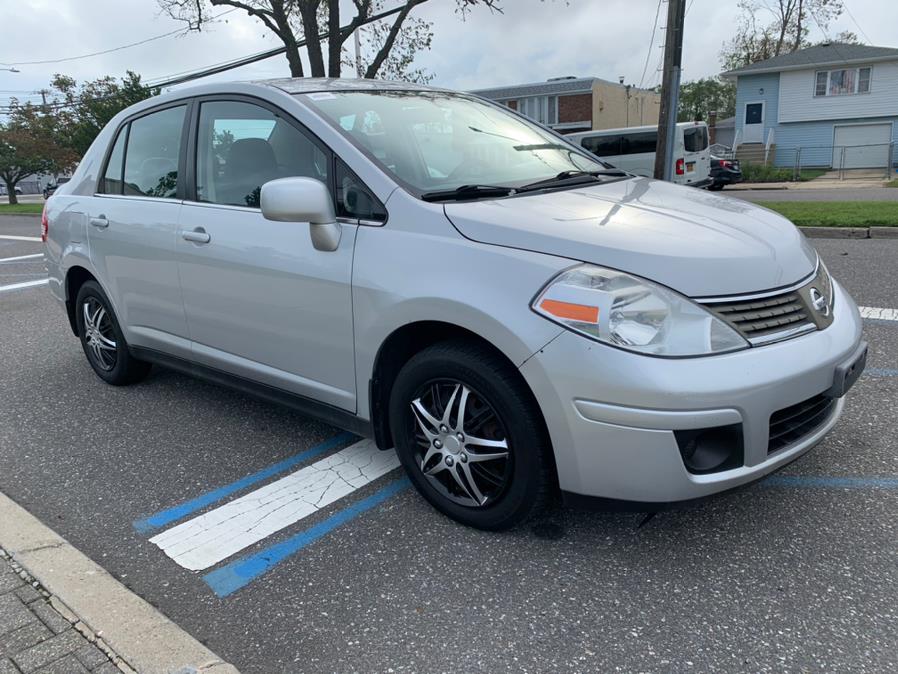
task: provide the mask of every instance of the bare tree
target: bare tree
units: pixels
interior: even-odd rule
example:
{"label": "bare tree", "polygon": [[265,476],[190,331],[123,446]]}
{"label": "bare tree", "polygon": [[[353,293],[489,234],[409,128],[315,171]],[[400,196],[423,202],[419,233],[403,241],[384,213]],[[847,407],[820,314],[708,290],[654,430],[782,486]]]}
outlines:
{"label": "bare tree", "polygon": [[[292,77],[305,77],[297,35],[305,39],[310,75],[316,77],[339,77],[343,58],[343,45],[355,30],[375,14],[381,3],[376,0],[352,0],[352,17],[342,29],[340,0],[157,0],[159,6],[173,18],[186,22],[190,30],[201,30],[213,20],[210,7],[230,7],[240,9],[259,21],[283,43]],[[390,61],[391,53],[399,44],[406,56],[430,45],[430,29],[422,30],[421,23],[406,24],[411,12],[418,6],[432,0],[403,0],[399,12],[386,19],[385,27],[375,28],[376,42],[369,41],[369,46],[377,44],[366,67],[365,77],[377,77],[385,65],[394,67],[404,59]],[[464,17],[470,9],[479,5],[501,12],[498,0],[455,0],[457,11]],[[322,39],[327,34],[327,56],[326,61]]]}

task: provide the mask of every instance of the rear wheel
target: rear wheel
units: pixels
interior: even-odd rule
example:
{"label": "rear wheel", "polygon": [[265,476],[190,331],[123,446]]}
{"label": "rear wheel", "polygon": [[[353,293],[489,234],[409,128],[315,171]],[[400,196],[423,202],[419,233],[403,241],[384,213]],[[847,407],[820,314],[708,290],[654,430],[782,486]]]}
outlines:
{"label": "rear wheel", "polygon": [[125,339],[107,298],[99,284],[91,280],[84,283],[79,290],[76,301],[75,314],[78,332],[84,352],[95,373],[106,382],[113,385],[123,385],[136,382],[144,378],[150,370],[150,364],[135,358],[129,353]]}
{"label": "rear wheel", "polygon": [[446,342],[429,347],[410,359],[397,376],[391,395],[390,422],[399,458],[419,492],[441,512],[464,524],[482,529],[495,530],[507,529],[537,513],[544,505],[551,485],[552,469],[549,444],[538,407],[515,370],[489,349],[474,343]]}

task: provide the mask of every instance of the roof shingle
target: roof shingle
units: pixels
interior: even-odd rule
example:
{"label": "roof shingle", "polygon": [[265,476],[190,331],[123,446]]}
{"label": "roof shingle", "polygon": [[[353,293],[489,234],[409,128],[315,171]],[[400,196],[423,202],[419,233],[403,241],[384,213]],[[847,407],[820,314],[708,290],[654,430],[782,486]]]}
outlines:
{"label": "roof shingle", "polygon": [[781,55],[740,68],[723,73],[724,76],[730,76],[750,74],[757,72],[766,72],[837,64],[870,60],[875,60],[892,57],[898,60],[898,49],[894,48],[842,43],[827,43]]}

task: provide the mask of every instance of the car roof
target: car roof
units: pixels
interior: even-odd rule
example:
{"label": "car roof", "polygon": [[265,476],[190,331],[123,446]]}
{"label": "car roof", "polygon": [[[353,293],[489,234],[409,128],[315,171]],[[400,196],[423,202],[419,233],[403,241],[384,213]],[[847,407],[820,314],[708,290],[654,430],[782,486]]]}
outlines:
{"label": "car roof", "polygon": [[414,83],[383,80],[355,78],[278,78],[272,79],[252,81],[247,83],[277,88],[291,94],[299,94],[319,92],[354,91],[448,91],[444,89]]}

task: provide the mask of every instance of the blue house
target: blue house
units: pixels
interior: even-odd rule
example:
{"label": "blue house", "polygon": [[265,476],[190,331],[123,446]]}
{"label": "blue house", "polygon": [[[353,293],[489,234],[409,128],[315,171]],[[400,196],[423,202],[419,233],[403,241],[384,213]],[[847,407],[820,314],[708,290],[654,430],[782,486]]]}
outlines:
{"label": "blue house", "polygon": [[898,49],[841,43],[828,43],[779,56],[723,73],[722,77],[735,80],[737,85],[735,128],[735,143],[740,146],[740,154],[756,159],[765,157],[777,166],[788,167],[797,166],[854,169],[895,167],[898,157]]}

